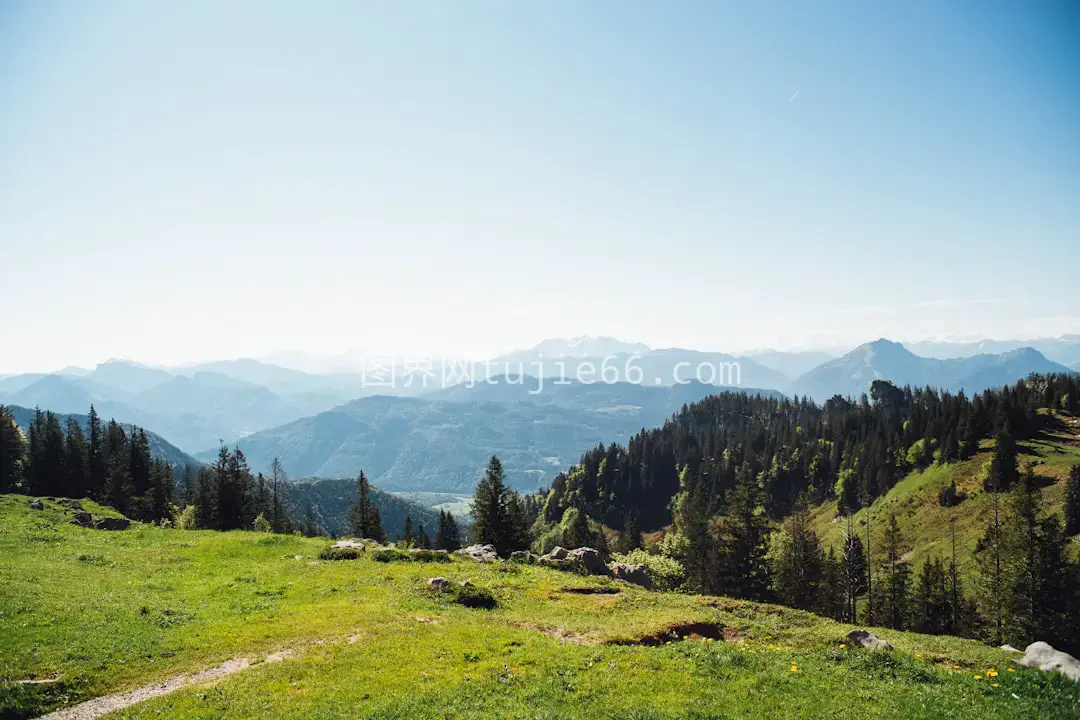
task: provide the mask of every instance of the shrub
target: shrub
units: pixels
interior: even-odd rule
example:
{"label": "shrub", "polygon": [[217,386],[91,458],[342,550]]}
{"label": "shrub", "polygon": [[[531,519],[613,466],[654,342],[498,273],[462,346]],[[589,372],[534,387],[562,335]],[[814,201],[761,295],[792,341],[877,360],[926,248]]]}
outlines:
{"label": "shrub", "polygon": [[185,508],[174,515],[174,521],[176,529],[187,530],[193,530],[198,527],[197,518],[197,507],[192,504],[188,504]]}
{"label": "shrub", "polygon": [[363,551],[363,548],[347,547],[336,547],[330,546],[321,551],[319,555],[319,559],[332,561],[343,560],[353,560],[358,559]]}
{"label": "shrub", "polygon": [[673,591],[679,588],[685,580],[685,571],[682,563],[673,558],[658,554],[653,554],[641,549],[637,549],[629,553],[612,555],[612,561],[621,563],[642,565],[646,567],[655,590]]}
{"label": "shrub", "polygon": [[411,557],[409,553],[405,551],[391,548],[377,550],[372,553],[372,559],[378,562],[388,563],[395,561],[410,561]]}
{"label": "shrub", "polygon": [[257,532],[269,533],[273,530],[269,522],[261,512],[253,522],[252,529]]}
{"label": "shrub", "polygon": [[449,554],[444,551],[425,549],[415,549],[407,553],[414,562],[451,562]]}

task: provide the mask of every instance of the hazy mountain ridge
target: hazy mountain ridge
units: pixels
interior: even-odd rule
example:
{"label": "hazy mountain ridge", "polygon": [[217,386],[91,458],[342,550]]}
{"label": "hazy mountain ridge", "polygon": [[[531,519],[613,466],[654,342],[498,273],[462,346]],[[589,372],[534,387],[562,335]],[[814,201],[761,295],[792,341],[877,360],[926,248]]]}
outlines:
{"label": "hazy mountain ridge", "polygon": [[[175,467],[182,467],[189,464],[195,467],[201,465],[200,461],[185,453],[167,440],[154,432],[146,430],[152,456],[164,460]],[[34,409],[14,405],[6,406],[10,411],[16,423],[26,432],[35,415]],[[67,423],[68,418],[74,418],[85,432],[88,428],[88,418],[87,414],[69,413],[56,413],[62,425]],[[99,412],[102,422],[106,423],[112,418],[124,425],[120,420]]]}
{"label": "hazy mountain ridge", "polygon": [[988,388],[1010,384],[1032,373],[1069,373],[1071,369],[1049,360],[1033,348],[1022,348],[999,354],[984,354],[963,358],[941,359],[923,357],[915,354],[899,343],[882,339],[861,346],[810,371],[794,381],[789,388],[794,394],[811,397],[820,402],[834,395],[857,397],[866,391],[873,379],[886,379],[897,385],[925,386],[945,389],[954,392],[962,389],[971,394]]}
{"label": "hazy mountain ridge", "polygon": [[431,398],[372,397],[360,399],[310,418],[256,433],[237,442],[254,468],[265,465],[278,456],[291,474],[325,477],[352,477],[362,469],[384,490],[471,491],[479,473],[493,453],[502,457],[510,484],[521,489],[535,489],[578,460],[582,452],[601,443],[624,441],[637,430],[661,423],[684,405],[716,392],[717,388],[696,383],[663,388],[649,388],[625,383],[615,384],[550,386],[537,396],[528,396],[529,385],[483,383],[472,388],[449,388]]}

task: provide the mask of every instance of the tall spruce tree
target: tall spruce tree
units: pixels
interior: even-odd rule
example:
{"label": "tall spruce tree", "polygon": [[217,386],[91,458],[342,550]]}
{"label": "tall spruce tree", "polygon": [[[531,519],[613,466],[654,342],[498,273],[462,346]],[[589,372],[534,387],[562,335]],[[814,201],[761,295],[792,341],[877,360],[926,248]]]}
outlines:
{"label": "tall spruce tree", "polygon": [[378,509],[371,500],[370,486],[365,474],[362,470],[356,480],[357,497],[350,506],[346,518],[346,523],[350,533],[355,537],[370,539],[380,543],[386,542],[386,538],[381,521],[381,516]]}
{"label": "tall spruce tree", "polygon": [[750,469],[746,467],[742,471],[735,487],[728,494],[726,502],[725,540],[722,545],[722,588],[724,592],[744,598],[762,601],[768,599],[769,586],[768,547],[769,524],[764,505],[764,495]]}
{"label": "tall spruce tree", "polygon": [[863,544],[853,525],[852,516],[848,515],[846,529],[842,536],[842,549],[840,562],[842,567],[841,578],[845,603],[844,620],[850,623],[857,622],[857,600],[867,591],[867,562]]}
{"label": "tall spruce tree", "polygon": [[21,430],[15,422],[12,413],[4,406],[0,404],[0,494],[14,491],[22,480],[22,472],[25,449],[25,443]]}
{"label": "tall spruce tree", "polygon": [[498,457],[493,455],[489,462],[484,475],[479,482],[474,495],[472,507],[473,524],[471,530],[474,541],[481,544],[492,544],[500,555],[506,555],[514,551],[528,548],[530,541],[527,520],[519,496],[505,485],[502,464]]}
{"label": "tall spruce tree", "polygon": [[773,533],[769,552],[773,595],[778,602],[802,609],[811,610],[818,606],[825,557],[818,539],[812,528],[809,511],[805,497],[800,497],[795,503],[791,514],[778,531]]}
{"label": "tall spruce tree", "polygon": [[82,498],[87,496],[90,484],[88,461],[88,445],[84,432],[76,420],[69,416],[66,429],[65,448],[65,461],[67,476],[63,494],[73,498]]}
{"label": "tall spruce tree", "polygon": [[882,615],[885,622],[894,629],[900,630],[906,628],[910,593],[910,568],[903,558],[903,539],[895,516],[891,514],[885,535],[884,562],[881,578],[883,595],[880,599]]}
{"label": "tall spruce tree", "polygon": [[691,471],[688,465],[681,469],[679,481],[680,491],[672,501],[676,532],[686,541],[686,553],[682,559],[687,589],[693,592],[713,593],[717,584],[716,571],[716,544],[709,530],[709,501],[703,484]]}
{"label": "tall spruce tree", "polygon": [[1066,488],[1065,519],[1065,531],[1068,536],[1080,535],[1080,463],[1072,466],[1069,475]]}
{"label": "tall spruce tree", "polygon": [[91,405],[88,416],[87,429],[87,465],[89,492],[89,496],[94,499],[102,499],[106,483],[106,464],[105,437],[100,419],[94,406]]}
{"label": "tall spruce tree", "polygon": [[440,511],[438,525],[436,530],[435,543],[435,548],[452,552],[461,548],[461,539],[460,530],[457,523],[448,511]]}

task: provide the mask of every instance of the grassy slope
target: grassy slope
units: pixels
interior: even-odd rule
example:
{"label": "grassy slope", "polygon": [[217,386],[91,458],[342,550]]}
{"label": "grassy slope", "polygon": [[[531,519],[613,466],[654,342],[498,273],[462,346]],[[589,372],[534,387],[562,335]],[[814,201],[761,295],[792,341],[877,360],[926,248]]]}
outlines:
{"label": "grassy slope", "polygon": [[[1075,717],[1080,710],[1080,685],[1026,668],[1007,673],[1007,654],[969,640],[879,631],[897,647],[896,653],[873,653],[840,646],[848,627],[791,609],[718,598],[661,594],[621,585],[618,595],[566,593],[567,587],[596,587],[612,583],[533,567],[481,565],[467,561],[432,564],[317,561],[326,541],[243,532],[189,532],[142,526],[116,533],[79,529],[51,502],[43,512],[30,510],[25,496],[0,496],[0,717],[13,717],[215,665],[236,655],[254,656],[295,647],[297,658],[258,666],[226,678],[213,688],[194,687],[120,711],[115,717],[224,718],[628,718],[847,718],[856,707],[862,718]],[[492,588],[501,604],[495,611],[465,609],[427,591],[424,581],[435,574]],[[689,620],[720,624],[731,642],[683,640],[652,647],[606,643],[633,641]],[[16,687],[9,681],[59,676],[61,683]],[[999,689],[977,677],[993,666],[1000,669]],[[585,643],[562,642],[542,629]]]}
{"label": "grassy slope", "polygon": [[[957,559],[963,572],[970,573],[974,566],[972,558],[978,540],[983,534],[991,511],[992,495],[982,490],[981,468],[991,455],[993,441],[986,441],[978,454],[969,460],[944,466],[932,466],[926,470],[913,472],[901,481],[870,508],[872,550],[878,552],[883,546],[885,529],[890,515],[895,513],[906,545],[910,549],[909,560],[917,569],[925,560],[937,557],[948,560],[951,550],[951,524],[956,521]],[[1043,494],[1048,508],[1061,514],[1065,498],[1065,482],[1072,464],[1080,464],[1080,422],[1075,418],[1063,417],[1033,440],[1020,443],[1022,467],[1026,461],[1037,461],[1035,471],[1044,484]],[[846,522],[835,517],[836,502],[830,501],[815,509],[812,516],[815,529],[827,546],[838,547]],[[957,506],[950,508],[940,506],[937,492],[953,481],[968,498]],[[853,518],[865,541],[866,510],[861,510]],[[1074,552],[1080,544],[1074,541]]]}

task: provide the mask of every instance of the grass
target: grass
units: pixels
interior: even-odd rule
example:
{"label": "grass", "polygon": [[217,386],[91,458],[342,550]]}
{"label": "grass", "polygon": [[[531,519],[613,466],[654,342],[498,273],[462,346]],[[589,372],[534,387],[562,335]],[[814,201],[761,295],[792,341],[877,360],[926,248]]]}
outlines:
{"label": "grass", "polygon": [[[895,514],[906,546],[912,550],[905,557],[917,569],[927,560],[938,558],[948,561],[951,553],[951,531],[955,522],[958,561],[962,574],[969,577],[974,568],[974,553],[978,540],[984,533],[991,508],[992,496],[983,490],[981,471],[992,452],[993,442],[988,440],[972,459],[943,466],[934,465],[922,471],[913,471],[870,507],[872,548],[884,548],[884,535],[890,514]],[[1073,425],[1075,418],[1061,416],[1059,420],[1049,422],[1047,429],[1032,440],[1019,443],[1021,467],[1026,462],[1035,462],[1036,475],[1041,479],[1046,508],[1062,515],[1065,499],[1065,481],[1073,464],[1080,464],[1080,434],[1080,424]],[[836,501],[830,501],[812,510],[812,521],[816,532],[826,546],[839,548],[846,521],[836,517]],[[940,506],[938,492],[953,482],[968,498],[952,508]],[[866,509],[854,515],[855,526],[865,541]],[[1080,543],[1073,541],[1073,553],[1080,551]]]}
{"label": "grass", "polygon": [[[289,648],[294,659],[257,665],[211,685],[190,688],[113,713],[114,718],[770,718],[899,718],[1010,717],[1071,718],[1080,714],[1080,685],[1033,670],[1006,671],[1006,653],[963,639],[880,631],[898,650],[880,654],[842,645],[847,626],[787,608],[726,599],[650,592],[633,586],[530,566],[452,562],[379,562],[364,556],[345,562],[318,559],[326,541],[243,532],[179,531],[139,525],[114,533],[76,528],[54,502],[34,512],[22,496],[0,496],[0,718],[30,717],[53,708],[213,666],[236,656],[257,657]],[[498,604],[491,610],[459,605],[458,592],[432,592],[425,584],[434,575],[489,591]],[[726,640],[679,636],[694,627],[709,627]],[[990,666],[1001,670],[997,689],[984,676]],[[13,683],[30,678],[60,680],[33,686]],[[653,647],[641,641],[669,637]]]}

